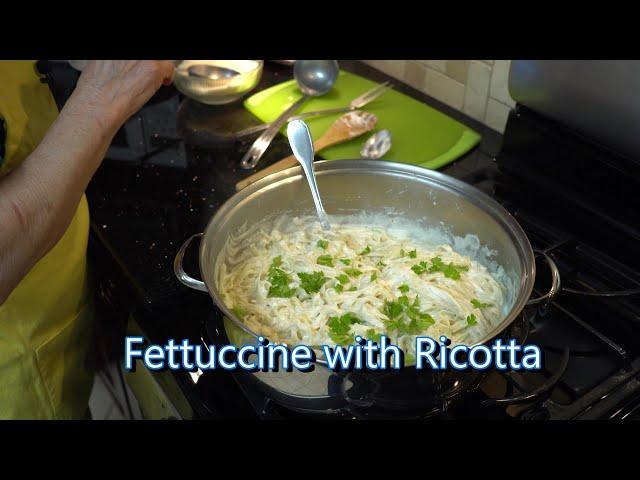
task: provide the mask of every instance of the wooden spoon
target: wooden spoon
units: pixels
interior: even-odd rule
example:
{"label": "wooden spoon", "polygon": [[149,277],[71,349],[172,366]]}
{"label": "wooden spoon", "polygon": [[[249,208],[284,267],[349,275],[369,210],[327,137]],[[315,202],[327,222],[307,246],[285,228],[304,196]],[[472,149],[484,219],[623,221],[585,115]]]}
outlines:
{"label": "wooden spoon", "polygon": [[[317,152],[325,148],[344,142],[373,130],[377,122],[377,117],[373,114],[366,112],[357,110],[348,113],[337,119],[321,137],[314,142],[314,150]],[[294,155],[291,155],[271,165],[240,181],[236,185],[236,190],[238,191],[272,173],[280,171],[299,164]]]}

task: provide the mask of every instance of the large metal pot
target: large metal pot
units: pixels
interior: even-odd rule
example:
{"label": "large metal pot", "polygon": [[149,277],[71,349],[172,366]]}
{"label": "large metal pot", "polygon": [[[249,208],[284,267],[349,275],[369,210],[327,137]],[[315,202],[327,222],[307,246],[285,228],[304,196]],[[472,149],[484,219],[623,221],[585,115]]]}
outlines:
{"label": "large metal pot", "polygon": [[[526,235],[513,217],[493,199],[468,184],[438,172],[407,164],[382,161],[359,160],[317,161],[316,170],[318,185],[327,213],[358,211],[377,211],[391,207],[407,218],[426,221],[431,225],[442,226],[453,236],[478,235],[482,252],[495,251],[492,259],[504,268],[512,284],[508,313],[501,322],[478,343],[485,343],[501,335],[525,337],[523,311],[525,307],[549,300],[560,288],[557,270],[549,258],[553,276],[551,291],[543,297],[530,301],[536,271],[534,253]],[[387,409],[433,411],[443,410],[460,392],[468,390],[479,383],[483,373],[475,371],[451,371],[436,372],[408,367],[399,372],[348,372],[336,373],[327,369],[323,361],[319,359],[313,372],[255,372],[247,375],[277,401],[290,407],[305,410],[330,410],[339,408],[375,406]],[[237,345],[256,342],[257,334],[248,329],[223,303],[214,277],[215,263],[223,260],[219,255],[228,236],[247,223],[254,224],[275,213],[308,214],[314,210],[308,186],[298,166],[267,176],[237,193],[222,206],[208,223],[204,233],[194,235],[183,244],[175,259],[175,273],[180,281],[191,288],[208,292],[224,316],[224,329],[229,341]],[[183,270],[182,261],[186,248],[193,239],[201,237],[199,264],[203,281],[192,278]],[[475,258],[482,263],[490,261],[480,254]]]}

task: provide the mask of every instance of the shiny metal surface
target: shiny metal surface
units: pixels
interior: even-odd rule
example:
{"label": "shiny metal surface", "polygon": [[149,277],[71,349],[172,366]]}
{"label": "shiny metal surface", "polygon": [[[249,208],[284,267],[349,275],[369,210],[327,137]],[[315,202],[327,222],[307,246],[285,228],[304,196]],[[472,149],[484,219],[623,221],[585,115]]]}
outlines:
{"label": "shiny metal surface", "polygon": [[319,220],[324,230],[330,230],[330,226],[327,215],[322,204],[320,193],[317,186],[314,169],[314,152],[313,141],[307,125],[301,120],[293,120],[288,124],[287,131],[290,146],[294,155],[302,167],[306,177],[314,203]]}
{"label": "shiny metal surface", "polygon": [[[367,91],[350,102],[349,106],[338,108],[327,109],[310,112],[306,112],[288,118],[288,121],[297,120],[303,120],[308,118],[350,112],[362,108],[378,98],[388,90],[394,87],[390,82],[386,82]],[[251,135],[266,130],[272,123],[266,123],[264,124],[250,127],[235,133],[234,136],[241,137]]]}
{"label": "shiny metal surface", "polygon": [[540,113],[550,117],[597,140],[615,150],[632,158],[640,158],[640,97],[636,94],[640,79],[640,61],[636,60],[513,60],[511,66],[509,85],[509,91],[514,100]]}
{"label": "shiny metal surface", "polygon": [[311,96],[320,96],[330,91],[337,79],[339,71],[338,61],[334,60],[297,60],[294,64],[294,77],[298,86],[304,95]]}
{"label": "shiny metal surface", "polygon": [[202,233],[197,233],[188,238],[181,246],[174,260],[174,273],[179,281],[186,286],[199,291],[207,292],[208,291],[204,282],[193,278],[184,271],[183,264],[184,257],[186,250],[194,239],[202,237]]}
{"label": "shiny metal surface", "polygon": [[390,150],[392,144],[391,133],[385,129],[371,135],[364,143],[361,149],[360,154],[363,158],[378,159],[382,157]]}
{"label": "shiny metal surface", "polygon": [[281,114],[255,141],[242,158],[240,164],[242,168],[247,169],[254,168],[280,129],[293,114],[310,97],[323,95],[329,91],[336,82],[339,71],[338,63],[334,60],[297,60],[294,65],[294,76],[298,86],[304,95],[290,107]]}
{"label": "shiny metal surface", "polygon": [[[409,164],[360,159],[316,162],[316,174],[318,185],[323,194],[324,204],[329,214],[362,211],[380,211],[391,207],[406,218],[426,221],[431,225],[444,225],[451,235],[462,236],[471,233],[479,237],[481,245],[495,251],[495,261],[503,267],[514,286],[506,317],[478,343],[485,343],[496,337],[523,330],[524,317],[521,313],[529,301],[535,278],[534,254],[526,235],[513,217],[493,199],[470,185],[441,173]],[[255,376],[269,388],[277,390],[282,396],[314,408],[314,402],[337,396],[349,404],[372,401],[395,408],[445,409],[452,399],[478,382],[483,372],[472,371],[420,372],[408,367],[399,374],[376,379],[376,388],[367,393],[369,382],[367,374],[347,375],[329,371],[320,357],[313,372],[255,372]],[[238,192],[221,207],[207,225],[200,247],[200,271],[209,293],[224,315],[224,326],[230,341],[235,344],[255,343],[257,335],[245,326],[222,302],[214,274],[216,262],[225,260],[218,257],[228,236],[246,224],[257,223],[274,214],[309,214],[314,207],[300,167],[294,167],[266,177]]]}
{"label": "shiny metal surface", "polygon": [[555,298],[560,291],[561,287],[561,281],[559,269],[555,263],[547,253],[540,252],[550,268],[551,274],[551,285],[549,291],[545,294],[537,298],[531,299],[527,302],[527,306],[537,306],[543,304],[545,305]]}
{"label": "shiny metal surface", "polygon": [[190,66],[187,70],[189,75],[202,78],[213,80],[228,79],[238,75],[240,73],[234,70],[215,65],[200,64]]}
{"label": "shiny metal surface", "polygon": [[[482,244],[497,252],[495,259],[505,270],[513,280],[517,290],[514,294],[510,314],[478,343],[485,343],[512,321],[527,303],[532,291],[535,274],[534,254],[526,235],[513,217],[493,199],[470,185],[436,171],[428,170],[414,165],[376,160],[315,161],[317,183],[323,194],[324,204],[328,214],[364,210],[368,211],[395,208],[408,218],[419,220],[425,218],[434,225],[445,224],[452,235],[461,236],[472,233],[478,236]],[[216,303],[222,304],[213,276],[214,265],[228,235],[237,230],[244,223],[256,223],[268,216],[280,213],[301,214],[313,210],[313,203],[300,167],[294,167],[268,176],[238,192],[221,207],[208,224],[200,249],[200,265],[202,276]],[[226,315],[234,319],[230,311],[223,309]]]}
{"label": "shiny metal surface", "polygon": [[306,95],[299,99],[286,110],[275,120],[267,128],[254,142],[242,158],[240,164],[241,168],[246,169],[250,169],[254,168],[280,129],[291,115],[299,109],[308,98]]}

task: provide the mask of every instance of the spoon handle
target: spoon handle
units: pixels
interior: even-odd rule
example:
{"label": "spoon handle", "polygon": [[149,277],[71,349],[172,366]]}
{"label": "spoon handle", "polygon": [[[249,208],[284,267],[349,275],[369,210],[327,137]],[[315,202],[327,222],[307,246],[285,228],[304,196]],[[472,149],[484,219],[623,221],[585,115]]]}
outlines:
{"label": "spoon handle", "polygon": [[294,120],[289,123],[287,129],[287,133],[290,145],[296,158],[301,165],[308,182],[319,219],[323,229],[328,230],[330,229],[327,215],[323,207],[316,181],[314,170],[314,149],[312,139],[308,128],[305,122],[301,120]]}
{"label": "spoon handle", "polygon": [[[300,164],[294,155],[290,155],[278,161],[237,182],[236,189],[238,191],[268,175]],[[314,142],[314,148],[316,152],[318,152],[330,146],[343,142],[345,139],[330,139],[325,135]]]}
{"label": "spoon handle", "polygon": [[248,151],[246,152],[241,161],[241,167],[244,169],[249,169],[254,168],[280,129],[291,115],[301,107],[304,102],[308,99],[308,95],[304,95],[286,110],[273,122],[269,126],[254,142]]}
{"label": "spoon handle", "polygon": [[[349,112],[355,110],[355,107],[348,106],[346,107],[341,107],[330,109],[320,110],[309,112],[305,112],[288,118],[289,121],[299,119],[305,119],[314,117],[331,115],[336,114]],[[252,135],[266,130],[272,123],[265,123],[255,126],[246,128],[233,134],[235,137],[239,138]]]}

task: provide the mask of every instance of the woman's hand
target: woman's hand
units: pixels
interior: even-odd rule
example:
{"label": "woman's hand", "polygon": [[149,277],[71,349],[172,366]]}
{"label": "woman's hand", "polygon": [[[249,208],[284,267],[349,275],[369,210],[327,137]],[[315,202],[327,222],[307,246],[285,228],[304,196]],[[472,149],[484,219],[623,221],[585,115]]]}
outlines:
{"label": "woman's hand", "polygon": [[143,106],[163,84],[168,85],[171,81],[174,68],[173,62],[169,61],[149,60],[93,60],[88,62],[79,79],[72,99],[78,100],[93,110],[96,117],[102,124],[117,130],[123,123]]}

